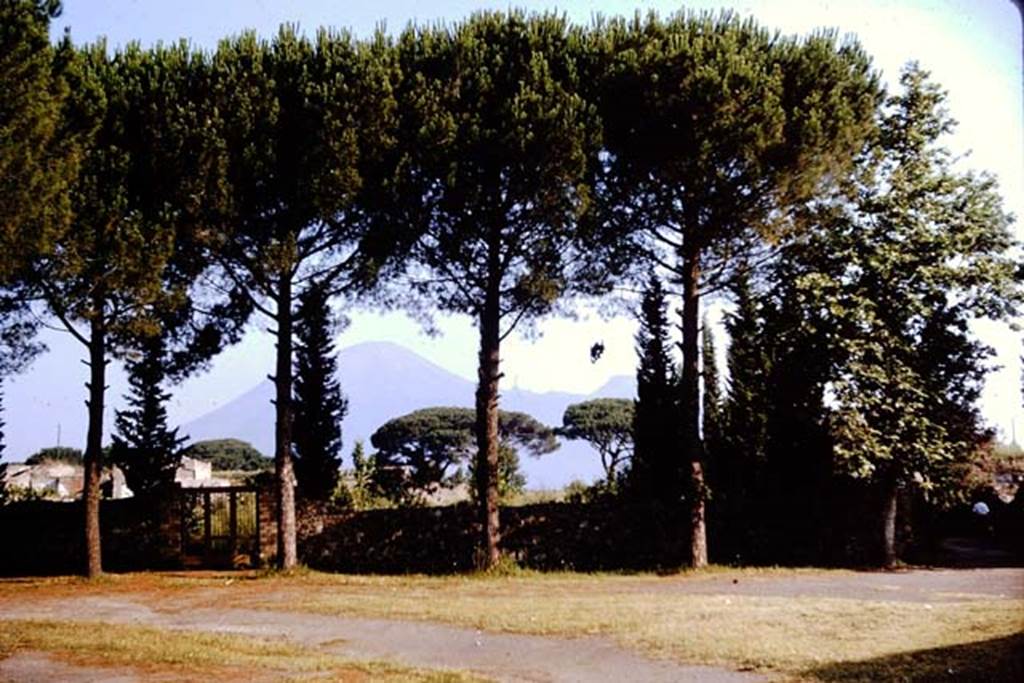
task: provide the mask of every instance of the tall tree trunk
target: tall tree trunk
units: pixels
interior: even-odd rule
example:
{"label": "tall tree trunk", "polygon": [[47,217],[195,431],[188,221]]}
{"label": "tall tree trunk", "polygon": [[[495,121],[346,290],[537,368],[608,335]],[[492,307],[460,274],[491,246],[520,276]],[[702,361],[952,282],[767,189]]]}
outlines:
{"label": "tall tree trunk", "polygon": [[707,547],[705,513],[705,483],[699,413],[699,284],[700,274],[699,249],[693,239],[687,239],[684,245],[683,265],[682,352],[683,356],[681,397],[682,421],[682,439],[689,465],[690,568],[700,568],[707,565]]}
{"label": "tall tree trunk", "polygon": [[292,446],[292,388],[293,380],[292,357],[293,353],[292,286],[290,274],[283,273],[279,283],[276,303],[277,323],[276,374],[274,378],[276,391],[275,466],[277,509],[277,562],[280,569],[291,569],[297,565],[297,552],[295,506],[295,483],[291,450]]}
{"label": "tall tree trunk", "polygon": [[481,569],[493,568],[500,559],[499,541],[500,537],[498,471],[499,452],[498,445],[498,408],[500,372],[500,278],[497,274],[497,246],[492,244],[489,284],[484,307],[480,317],[480,343],[478,377],[478,385],[476,393],[476,433],[478,449],[476,472],[476,483],[480,508],[482,534],[479,563]]}
{"label": "tall tree trunk", "polygon": [[90,379],[87,385],[89,396],[87,403],[88,409],[88,428],[84,464],[83,500],[85,517],[84,522],[86,561],[84,569],[87,577],[94,578],[102,575],[102,563],[100,525],[100,484],[102,465],[102,451],[106,357],[106,331],[103,317],[103,302],[101,298],[93,304],[96,314],[90,324],[89,355]]}
{"label": "tall tree trunk", "polygon": [[898,508],[898,487],[895,477],[890,475],[886,477],[883,484],[882,517],[881,539],[882,543],[882,555],[884,567],[889,568],[895,567],[898,561],[896,545],[896,527]]}

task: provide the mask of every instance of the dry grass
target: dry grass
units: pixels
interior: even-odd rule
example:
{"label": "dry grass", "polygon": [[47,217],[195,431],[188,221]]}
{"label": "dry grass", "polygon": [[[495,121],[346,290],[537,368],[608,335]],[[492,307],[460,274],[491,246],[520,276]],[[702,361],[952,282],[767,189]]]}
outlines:
{"label": "dry grass", "polygon": [[77,664],[102,667],[128,666],[145,673],[175,673],[194,680],[252,680],[262,674],[274,680],[302,675],[303,680],[323,678],[333,680],[441,683],[480,680],[458,672],[427,672],[381,663],[354,662],[289,643],[246,636],[162,630],[156,628],[98,623],[21,620],[4,620],[0,635],[0,660],[19,650],[48,652]]}
{"label": "dry grass", "polygon": [[[326,614],[430,620],[495,631],[562,636],[608,635],[625,646],[679,661],[783,672],[795,674],[838,662],[853,662],[1004,637],[1019,633],[1024,625],[1024,601],[991,600],[930,604],[839,599],[590,591],[557,582],[542,582],[532,587],[521,582],[475,582],[459,590],[441,586],[389,590],[385,587],[312,592],[290,598],[290,609]],[[267,600],[262,606],[274,608],[274,601]]]}
{"label": "dry grass", "polygon": [[[1024,630],[1024,600],[986,599],[964,595],[931,603],[810,597],[777,597],[664,590],[665,578],[652,575],[635,575],[514,572],[510,575],[416,576],[393,577],[332,575],[303,571],[287,574],[180,574],[115,576],[98,583],[69,579],[45,580],[17,586],[0,581],[0,612],[5,596],[80,595],[79,591],[143,594],[158,609],[186,609],[190,606],[248,606],[267,610],[440,622],[494,631],[557,636],[602,635],[628,648],[677,661],[763,671],[790,680],[831,681],[919,680],[944,679],[974,681],[1022,680],[1021,648]],[[715,570],[668,579],[689,584],[745,578],[822,576],[822,570]]]}

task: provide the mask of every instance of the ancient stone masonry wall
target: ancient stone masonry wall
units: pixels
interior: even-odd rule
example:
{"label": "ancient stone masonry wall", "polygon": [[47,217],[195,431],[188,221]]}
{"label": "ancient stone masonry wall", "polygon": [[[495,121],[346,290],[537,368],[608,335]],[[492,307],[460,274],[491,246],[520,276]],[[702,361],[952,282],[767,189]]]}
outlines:
{"label": "ancient stone masonry wall", "polygon": [[[386,573],[450,573],[473,569],[476,512],[468,503],[453,506],[430,508],[403,508],[334,514],[306,506],[300,516],[300,560],[310,567],[327,571]],[[652,568],[679,560],[685,545],[670,529],[679,528],[678,521],[664,517],[649,508],[595,503],[553,503],[502,508],[502,552],[521,566],[542,569],[572,569],[584,571],[630,568]]]}

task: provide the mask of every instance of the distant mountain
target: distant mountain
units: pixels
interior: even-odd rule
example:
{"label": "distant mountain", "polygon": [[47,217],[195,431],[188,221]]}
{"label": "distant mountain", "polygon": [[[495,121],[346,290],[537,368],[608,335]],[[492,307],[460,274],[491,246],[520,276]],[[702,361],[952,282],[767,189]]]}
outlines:
{"label": "distant mountain", "polygon": [[[387,342],[368,342],[341,349],[338,355],[338,377],[349,401],[348,414],[343,423],[346,459],[357,438],[368,442],[371,434],[386,421],[417,409],[434,406],[474,406],[475,383],[446,370],[400,345]],[[192,441],[230,437],[248,441],[265,454],[272,454],[274,437],[273,383],[265,381],[249,391],[182,427],[182,433],[189,435]],[[524,457],[522,463],[531,488],[558,488],[575,479],[590,481],[602,475],[598,456],[586,444],[565,442],[558,451],[540,458]],[[630,377],[613,378],[591,396],[560,392],[538,393],[515,388],[502,390],[501,405],[503,409],[526,412],[552,427],[560,423],[563,412],[569,404],[595,397],[634,397],[636,384]]]}

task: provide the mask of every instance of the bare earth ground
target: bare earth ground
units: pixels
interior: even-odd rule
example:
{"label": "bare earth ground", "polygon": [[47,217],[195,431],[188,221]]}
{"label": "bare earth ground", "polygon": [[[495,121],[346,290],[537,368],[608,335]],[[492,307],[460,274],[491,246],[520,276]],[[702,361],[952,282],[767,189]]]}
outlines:
{"label": "bare earth ground", "polygon": [[[207,582],[200,587],[170,590],[148,590],[135,584],[88,585],[86,590],[49,590],[30,581],[0,581],[0,620],[50,620],[139,625],[164,629],[285,638],[302,645],[352,659],[385,660],[416,667],[461,669],[499,681],[703,681],[711,683],[769,680],[759,673],[680,664],[635,653],[601,635],[575,638],[497,633],[421,621],[310,614],[292,610],[313,591],[329,591],[331,586],[268,580],[238,581],[223,574],[218,579],[239,589],[229,595]],[[822,597],[883,602],[931,603],[1024,598],[1024,568],[959,570],[917,570],[883,573],[847,572],[796,572],[655,577],[651,576],[618,576],[589,579],[614,593],[779,597]],[[20,650],[0,663],[0,681],[89,681],[182,680],[126,667],[98,667],[69,663],[46,653]],[[164,575],[160,580],[174,582],[178,577]]]}

